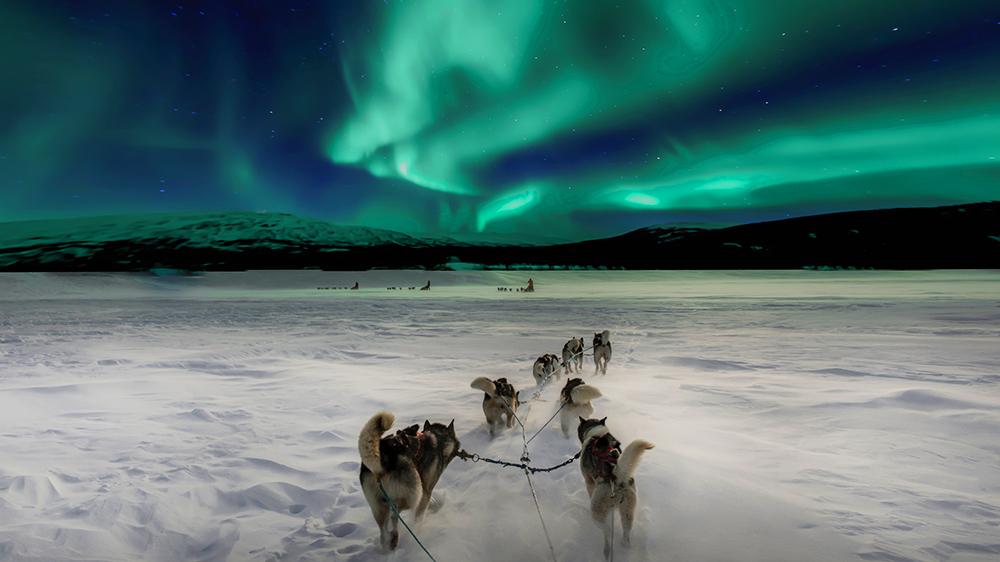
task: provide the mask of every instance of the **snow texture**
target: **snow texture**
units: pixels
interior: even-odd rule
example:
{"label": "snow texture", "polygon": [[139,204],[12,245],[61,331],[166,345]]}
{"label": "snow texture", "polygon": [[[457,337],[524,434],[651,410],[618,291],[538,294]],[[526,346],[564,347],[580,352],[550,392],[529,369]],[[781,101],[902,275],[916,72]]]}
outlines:
{"label": "snow texture", "polygon": [[[1000,276],[993,272],[533,272],[536,294],[500,293],[495,287],[524,285],[524,273],[375,271],[360,273],[289,272],[212,274],[196,277],[82,274],[0,274],[0,561],[422,560],[425,556],[401,528],[400,550],[388,555],[377,548],[378,533],[358,485],[357,431],[382,408],[395,414],[397,426],[454,419],[464,449],[516,461],[522,445],[518,431],[506,431],[491,441],[484,424],[480,392],[468,388],[476,376],[505,377],[530,397],[532,361],[542,353],[558,353],[565,340],[610,329],[615,353],[606,376],[595,376],[588,357],[583,378],[604,393],[593,405],[622,443],[644,438],[656,444],[638,466],[639,511],[631,549],[616,544],[615,561],[983,561],[1000,559]],[[547,560],[547,549],[523,474],[516,470],[455,460],[437,485],[438,509],[415,528],[437,560]],[[601,560],[602,537],[591,519],[577,464],[532,478],[559,560]],[[558,463],[578,450],[577,442],[563,438],[555,422],[531,444],[532,460],[541,466]],[[519,410],[531,433],[556,409],[557,383]],[[419,286],[431,279],[432,291],[385,291],[386,286]],[[319,286],[348,286],[358,279],[360,291],[316,291]]]}

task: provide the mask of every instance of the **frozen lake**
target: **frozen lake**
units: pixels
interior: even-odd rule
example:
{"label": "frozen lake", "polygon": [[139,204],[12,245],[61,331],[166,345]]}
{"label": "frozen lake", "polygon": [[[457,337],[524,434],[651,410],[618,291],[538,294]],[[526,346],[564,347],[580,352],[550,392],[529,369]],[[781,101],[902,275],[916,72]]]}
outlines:
{"label": "frozen lake", "polygon": [[[894,272],[291,272],[216,273],[192,278],[116,274],[0,274],[0,561],[137,560],[423,560],[424,554],[402,530],[400,551],[387,556],[376,548],[378,533],[358,485],[357,432],[381,408],[395,413],[398,425],[454,419],[464,449],[516,461],[522,439],[511,430],[491,442],[484,427],[480,393],[468,387],[475,376],[504,377],[531,394],[531,362],[542,353],[558,353],[566,339],[609,328],[615,348],[607,376],[595,376],[588,357],[584,378],[605,394],[594,406],[622,442],[644,437],[656,444],[639,466],[640,508],[631,550],[616,545],[615,560],[724,561],[996,561],[1000,549],[1000,273],[984,271]],[[418,534],[438,560],[548,560],[548,550],[521,472],[455,460],[436,487],[444,505],[418,526]],[[591,516],[577,464],[533,478],[559,560],[600,560],[602,540]],[[556,423],[530,445],[538,465],[554,464],[577,452],[579,443],[562,438]],[[558,388],[552,385],[522,411],[531,432],[555,411]],[[498,293],[496,286],[521,286],[532,276],[536,294]],[[386,291],[387,286],[419,286],[430,279],[431,291]],[[360,291],[317,290],[358,282]]]}

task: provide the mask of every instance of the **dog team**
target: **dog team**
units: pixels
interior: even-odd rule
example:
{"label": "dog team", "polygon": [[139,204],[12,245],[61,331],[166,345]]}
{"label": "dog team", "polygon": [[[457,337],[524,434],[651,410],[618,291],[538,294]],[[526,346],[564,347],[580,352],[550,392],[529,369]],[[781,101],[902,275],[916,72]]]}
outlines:
{"label": "dog team", "polygon": [[[572,338],[563,346],[562,359],[552,354],[541,355],[533,364],[532,375],[539,389],[553,377],[558,380],[565,371],[567,380],[560,393],[560,428],[567,439],[575,427],[580,446],[580,468],[589,497],[591,515],[604,534],[604,556],[611,557],[614,513],[621,523],[623,544],[629,545],[638,499],[634,475],[643,452],[654,447],[652,443],[637,438],[622,450],[622,445],[608,430],[605,417],[600,419],[590,418],[594,411],[592,401],[602,396],[599,389],[567,375],[583,371],[584,338]],[[380,545],[391,551],[398,546],[398,511],[412,510],[418,521],[425,513],[435,486],[448,464],[459,455],[460,447],[453,420],[447,425],[425,421],[422,427],[414,424],[385,437],[396,419],[388,412],[379,412],[366,423],[359,436],[359,450],[361,458],[360,479],[363,491],[380,531]],[[471,382],[471,387],[484,393],[482,407],[491,439],[504,430],[513,427],[521,401],[520,394],[506,378],[493,379],[479,377]],[[605,374],[612,355],[609,331],[595,333],[592,343],[596,374]]]}

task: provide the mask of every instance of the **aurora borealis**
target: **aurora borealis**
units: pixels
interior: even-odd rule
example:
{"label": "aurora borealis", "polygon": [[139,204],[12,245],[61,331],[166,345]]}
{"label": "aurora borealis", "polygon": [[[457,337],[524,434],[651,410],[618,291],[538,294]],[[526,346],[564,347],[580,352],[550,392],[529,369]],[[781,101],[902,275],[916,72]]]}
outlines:
{"label": "aurora borealis", "polygon": [[412,233],[534,239],[576,239],[613,234],[652,224],[728,224],[838,210],[947,204],[1000,199],[1000,12],[992,2],[880,1],[839,2],[704,0],[530,2],[463,0],[391,0],[365,3],[289,2],[21,1],[0,5],[0,104],[0,220],[122,213],[222,210],[279,211]]}

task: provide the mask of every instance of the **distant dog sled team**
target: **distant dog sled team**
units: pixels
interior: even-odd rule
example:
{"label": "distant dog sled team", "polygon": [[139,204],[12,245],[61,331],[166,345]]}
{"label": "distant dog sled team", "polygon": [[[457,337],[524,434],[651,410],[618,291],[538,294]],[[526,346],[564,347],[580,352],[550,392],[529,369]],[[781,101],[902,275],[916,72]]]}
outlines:
{"label": "distant dog sled team", "polygon": [[[507,287],[498,287],[497,290],[503,292],[518,292],[531,293],[535,292],[534,282],[532,278],[529,278],[525,287],[519,287],[515,289]],[[335,287],[329,286],[321,287],[317,287],[317,290],[360,290],[360,284],[356,280],[353,285],[349,287]],[[425,284],[418,289],[422,291],[429,291],[431,287],[431,283],[428,279]],[[404,287],[390,286],[385,290],[404,290]],[[409,290],[416,290],[418,287],[410,285]]]}
{"label": "distant dog sled team", "polygon": [[[385,436],[394,423],[394,415],[380,411],[366,423],[358,437],[361,460],[360,478],[363,491],[380,531],[380,545],[391,551],[398,546],[399,511],[411,510],[419,521],[428,507],[434,487],[445,469],[461,450],[453,420],[447,425],[425,421],[423,427],[412,425]],[[580,468],[590,501],[591,516],[604,534],[604,556],[611,557],[614,515],[618,515],[622,530],[622,541],[626,546],[630,543],[638,499],[634,476],[640,457],[654,445],[641,439],[634,440],[623,450],[621,444],[608,430],[605,418],[593,420],[593,401],[602,396],[601,391],[578,378],[568,378],[560,391],[559,406],[560,428],[564,437],[569,438],[574,427],[579,441]],[[476,377],[469,386],[483,393],[482,408],[491,439],[514,426],[522,399],[519,391],[505,378]],[[532,376],[539,391],[554,377],[583,371],[584,338],[572,338],[563,346],[561,359],[553,354],[543,354],[532,365]],[[606,374],[611,357],[610,331],[594,333],[593,344],[595,374]]]}

